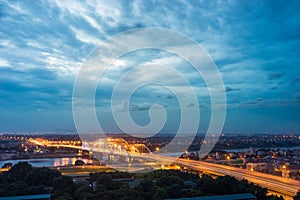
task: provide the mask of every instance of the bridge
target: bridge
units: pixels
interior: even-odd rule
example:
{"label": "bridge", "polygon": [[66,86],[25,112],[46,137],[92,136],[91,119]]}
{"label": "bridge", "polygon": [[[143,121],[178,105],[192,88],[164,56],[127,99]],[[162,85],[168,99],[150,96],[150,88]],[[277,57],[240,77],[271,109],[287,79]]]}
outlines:
{"label": "bridge", "polygon": [[215,175],[219,176],[228,175],[236,178],[240,180],[246,179],[250,182],[254,183],[266,188],[270,191],[284,196],[287,199],[291,199],[300,189],[300,182],[295,180],[285,178],[271,175],[234,167],[211,163],[200,161],[177,158],[172,157],[168,156],[164,156],[151,152],[148,147],[143,144],[128,144],[124,139],[116,138],[104,138],[91,142],[83,142],[81,146],[78,146],[70,144],[61,144],[51,141],[40,139],[36,139],[30,138],[28,141],[37,145],[51,147],[63,147],[76,149],[90,151],[94,153],[98,153],[112,155],[122,156],[130,158],[139,158],[151,161],[163,163],[172,163],[180,166],[182,170],[186,169],[191,172],[199,173],[203,173]]}
{"label": "bridge", "polygon": [[59,147],[76,149],[80,150],[84,150],[95,153],[107,154],[112,155],[116,155],[135,158],[133,157],[138,157],[142,158],[147,155],[152,155],[152,153],[148,147],[146,145],[142,144],[131,144],[127,143],[127,141],[121,138],[101,138],[94,141],[88,142],[83,142],[81,146],[79,145],[75,145],[71,143],[70,144],[62,143],[59,141],[51,141],[39,138],[34,139],[29,137],[28,142],[31,143],[35,144],[39,146],[52,147]]}

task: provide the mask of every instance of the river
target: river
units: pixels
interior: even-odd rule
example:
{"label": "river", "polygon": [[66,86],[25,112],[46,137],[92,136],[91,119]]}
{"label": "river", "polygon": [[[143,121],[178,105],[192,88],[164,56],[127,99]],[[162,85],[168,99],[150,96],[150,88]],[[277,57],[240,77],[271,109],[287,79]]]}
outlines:
{"label": "river", "polygon": [[51,158],[33,159],[14,160],[8,160],[0,161],[0,168],[6,163],[10,162],[11,163],[14,165],[15,164],[22,161],[23,162],[27,162],[31,164],[32,166],[37,167],[53,167],[69,165],[74,165],[74,164],[77,159],[79,159],[85,162],[86,164],[91,163],[92,163],[92,160],[88,159],[80,158],[72,157],[74,158],[69,158],[65,157],[67,158]]}

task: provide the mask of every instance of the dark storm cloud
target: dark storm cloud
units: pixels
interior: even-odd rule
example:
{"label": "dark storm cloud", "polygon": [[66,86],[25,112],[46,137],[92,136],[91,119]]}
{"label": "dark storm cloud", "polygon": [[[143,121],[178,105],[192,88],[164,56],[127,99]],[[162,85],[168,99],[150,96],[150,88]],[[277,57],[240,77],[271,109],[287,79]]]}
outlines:
{"label": "dark storm cloud", "polygon": [[232,88],[227,86],[225,89],[226,92],[231,92],[240,90],[241,89]]}

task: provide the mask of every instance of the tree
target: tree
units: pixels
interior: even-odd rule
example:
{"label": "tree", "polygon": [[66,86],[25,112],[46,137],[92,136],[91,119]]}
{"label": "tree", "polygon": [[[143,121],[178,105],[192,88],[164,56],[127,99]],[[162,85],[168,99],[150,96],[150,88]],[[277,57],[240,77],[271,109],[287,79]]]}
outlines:
{"label": "tree", "polygon": [[172,198],[179,198],[182,192],[182,187],[178,184],[173,184],[172,186],[167,189],[167,191],[168,195]]}
{"label": "tree", "polygon": [[103,174],[97,178],[96,181],[96,190],[103,191],[103,187],[104,185],[105,189],[109,190],[111,187],[113,183],[111,176],[110,176],[106,174]]}
{"label": "tree", "polygon": [[131,199],[138,200],[142,200],[142,199],[139,192],[137,190],[130,188],[122,188],[124,189],[115,190],[113,191],[113,195],[114,199],[123,200],[133,200]]}
{"label": "tree", "polygon": [[33,169],[32,165],[28,164],[30,163],[24,162],[19,162],[13,166],[10,170],[9,173],[12,179],[15,180],[24,180],[26,175],[27,175],[27,173]]}
{"label": "tree", "polygon": [[148,200],[152,199],[153,196],[155,192],[156,188],[154,188],[154,185],[152,180],[148,179],[142,179],[140,183],[138,188],[139,190],[142,194],[143,199]]}
{"label": "tree", "polygon": [[52,186],[54,179],[60,176],[61,176],[61,174],[60,172],[56,170],[52,170],[48,168],[44,167],[40,168],[35,168],[28,172],[25,178],[26,183],[30,186],[36,186],[41,185],[48,186]]}
{"label": "tree", "polygon": [[225,194],[230,194],[234,193],[234,189],[236,188],[231,186],[237,186],[239,185],[238,181],[235,178],[228,176],[221,177],[223,176],[219,177],[215,180],[216,187],[214,187],[218,189],[214,191],[216,192],[214,193],[222,195]]}
{"label": "tree", "polygon": [[257,197],[258,200],[264,199],[266,198],[267,190],[266,188],[263,188],[259,186],[254,186],[254,192],[250,192],[253,194]]}
{"label": "tree", "polygon": [[75,187],[75,186],[71,177],[70,176],[66,176],[62,175],[54,179],[53,183],[54,195],[55,197],[64,196],[72,196],[73,191]]}
{"label": "tree", "polygon": [[285,199],[281,196],[279,197],[276,195],[269,195],[271,196],[267,196],[266,200],[283,200]]}
{"label": "tree", "polygon": [[2,168],[11,169],[13,165],[12,164],[11,162],[7,162],[9,163],[5,163],[2,167]]}
{"label": "tree", "polygon": [[28,186],[23,180],[17,180],[19,181],[15,181],[9,184],[6,189],[6,196],[10,196],[23,195],[27,194],[27,190]]}
{"label": "tree", "polygon": [[300,190],[299,190],[296,195],[296,196],[293,197],[294,200],[300,200]]}
{"label": "tree", "polygon": [[205,195],[210,194],[215,194],[216,186],[215,180],[210,176],[208,175],[203,175],[201,179],[197,181],[197,188],[202,191]]}
{"label": "tree", "polygon": [[154,192],[153,199],[155,200],[159,200],[166,199],[168,197],[167,192],[164,188],[158,188],[157,190],[156,188],[155,194]]}
{"label": "tree", "polygon": [[54,199],[56,200],[72,200],[74,199],[70,196],[59,196]]}
{"label": "tree", "polygon": [[183,186],[183,180],[180,178],[176,176],[172,175],[170,176],[164,176],[160,177],[157,181],[157,186],[158,184],[161,188],[162,187],[166,188],[171,186],[175,184],[177,184],[181,186]]}
{"label": "tree", "polygon": [[74,191],[74,195],[73,195],[75,200],[81,200],[88,199],[87,197],[91,192],[91,187],[90,189],[89,185],[81,183],[77,185],[77,189]]}

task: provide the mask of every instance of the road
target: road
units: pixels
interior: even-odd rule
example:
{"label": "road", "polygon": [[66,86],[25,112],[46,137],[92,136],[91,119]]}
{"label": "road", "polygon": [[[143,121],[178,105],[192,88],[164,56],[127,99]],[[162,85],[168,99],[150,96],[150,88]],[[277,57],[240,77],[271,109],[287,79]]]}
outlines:
{"label": "road", "polygon": [[[268,174],[261,173],[244,169],[228,166],[217,164],[200,161],[191,160],[183,159],[177,159],[174,163],[194,170],[211,173],[212,174],[220,174],[232,176],[238,179],[246,179],[250,182],[260,185],[263,187],[267,188],[272,191],[291,197],[295,196],[300,189],[300,182],[295,180],[285,178]],[[168,160],[168,157],[163,157],[162,159],[159,155],[159,159]]]}

